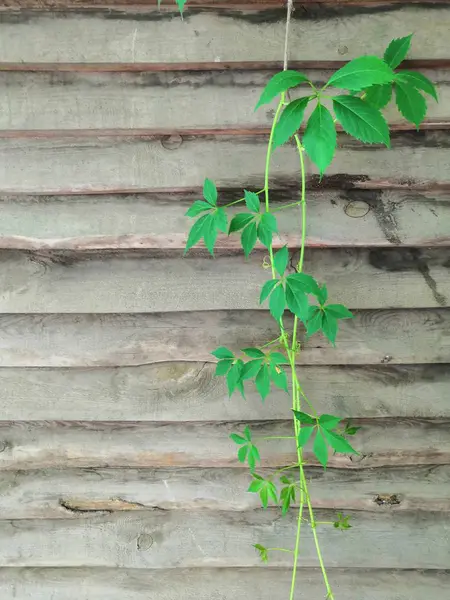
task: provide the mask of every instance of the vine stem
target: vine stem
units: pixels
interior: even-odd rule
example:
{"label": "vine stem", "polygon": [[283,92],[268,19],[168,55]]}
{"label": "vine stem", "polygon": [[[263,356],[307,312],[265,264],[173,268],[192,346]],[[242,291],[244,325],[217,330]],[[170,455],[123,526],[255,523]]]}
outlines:
{"label": "vine stem", "polygon": [[[297,530],[294,551],[294,556],[290,596],[290,600],[294,600],[301,534],[301,527],[303,519],[303,508],[306,500],[310,517],[310,523],[314,539],[317,554],[329,600],[334,600],[328,579],[315,526],[315,519],[303,466],[303,449],[296,444],[300,478],[300,505],[297,520]],[[282,336],[282,342],[290,362],[292,381],[292,410],[301,410],[301,396],[307,399],[298,380],[296,369],[297,340],[298,318],[295,316],[292,337],[292,346],[290,347],[286,336],[282,318],[279,323]],[[302,225],[300,255],[296,271],[301,272],[303,268],[306,242],[306,172],[303,154],[304,150],[299,137],[296,133],[295,140],[300,160],[301,180],[301,216]],[[264,180],[265,210],[270,213],[270,197],[269,186],[270,164],[275,129],[285,102],[286,93],[282,93],[274,117],[270,133],[266,157]],[[287,12],[285,34],[284,60],[283,69],[287,71],[288,59],[289,26],[293,9],[293,0],[287,0]],[[269,253],[272,277],[276,279],[276,273],[272,245],[269,245]],[[299,435],[301,427],[298,420],[294,418],[294,424],[295,438]]]}

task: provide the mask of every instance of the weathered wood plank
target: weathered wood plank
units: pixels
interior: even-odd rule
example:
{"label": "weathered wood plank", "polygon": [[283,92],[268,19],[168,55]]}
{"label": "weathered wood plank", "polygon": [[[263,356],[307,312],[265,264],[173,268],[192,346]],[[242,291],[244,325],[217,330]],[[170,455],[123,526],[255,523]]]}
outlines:
{"label": "weathered wood plank", "polygon": [[[268,278],[268,271],[262,267],[263,255],[255,254],[249,261],[241,257],[222,257],[215,260],[173,258],[149,260],[145,254],[140,258],[128,257],[80,258],[80,256],[27,256],[22,253],[0,252],[0,313],[129,313],[216,310],[255,310],[268,308],[259,304],[260,290]],[[304,271],[313,273],[318,281],[326,281],[331,298],[337,299],[351,309],[402,308],[431,308],[435,306],[450,306],[450,279],[449,275],[450,247],[439,251],[422,251],[418,249],[374,250],[309,250]]]}
{"label": "weathered wood plank", "polygon": [[[8,106],[9,110],[0,112],[0,130],[46,130],[111,129],[162,129],[175,130],[235,127],[270,127],[272,120],[272,105],[256,112],[254,108],[264,86],[273,72],[242,72],[225,71],[221,72],[185,73],[181,72],[101,74],[0,72],[0,105]],[[450,95],[450,70],[424,72],[428,77],[438,83],[439,103],[430,100],[427,118],[443,122],[449,117]],[[404,123],[393,102],[384,113],[392,124]],[[324,85],[332,72],[311,71],[307,75],[316,82]]]}
{"label": "weathered wood plank", "polygon": [[[207,511],[157,511],[126,515],[93,516],[84,520],[17,520],[0,522],[0,565],[5,566],[72,566],[152,568],[226,567],[257,566],[260,562],[252,544],[263,543],[268,547],[291,546],[295,527],[295,514],[282,518],[279,511],[261,511],[214,513]],[[448,568],[450,527],[447,515],[436,513],[405,513],[376,515],[368,513],[357,513],[353,519],[353,529],[345,534],[331,527],[325,527],[320,532],[323,543],[324,562],[331,567],[386,568]],[[316,566],[317,559],[310,529],[305,527],[301,556],[299,562],[301,566]],[[291,564],[291,556],[278,552],[271,562],[275,566],[287,566]],[[330,520],[330,512],[317,511],[318,520]]]}
{"label": "weathered wood plank", "polygon": [[[229,438],[229,434],[243,429],[245,422],[219,423],[204,422],[186,423],[110,422],[16,422],[0,421],[0,439],[3,450],[0,454],[0,469],[13,471],[44,468],[153,467],[243,467],[237,460],[236,446]],[[355,420],[363,427],[358,433],[357,446],[360,454],[351,458],[346,455],[330,456],[329,465],[345,469],[365,467],[450,464],[450,433],[448,420],[392,419]],[[254,439],[260,449],[263,466],[271,467],[288,465],[297,462],[295,444],[292,439],[261,439],[267,436],[293,436],[293,424],[289,421],[252,421],[251,428]],[[312,464],[319,464],[307,447],[304,457]]]}
{"label": "weathered wood plank", "polygon": [[[0,415],[6,420],[21,420],[164,421],[244,420],[257,418],[271,420],[284,419],[289,412],[291,402],[284,392],[273,388],[269,402],[263,403],[252,386],[247,386],[245,403],[236,398],[229,399],[224,380],[214,376],[215,365],[201,363],[162,363],[164,364],[114,368],[39,369],[33,368],[0,368]],[[410,366],[320,367],[307,366],[301,368],[299,374],[307,396],[317,402],[321,412],[349,417],[450,417],[450,368],[446,365],[430,365]]]}
{"label": "weathered wood plank", "polygon": [[[0,485],[0,508],[2,519],[83,518],[93,513],[126,513],[153,509],[174,510],[250,510],[260,508],[259,496],[247,492],[250,476],[245,469],[128,469],[62,470],[3,472]],[[450,465],[434,465],[347,471],[307,467],[307,476],[312,482],[312,503],[315,508],[382,513],[405,510],[450,512]],[[271,471],[257,470],[263,475],[270,475]]]}
{"label": "weathered wood plank", "polygon": [[[261,344],[276,338],[278,332],[274,320],[263,311],[205,311],[207,312],[119,315],[0,315],[0,365],[4,367],[68,367],[129,366],[168,361],[211,361],[211,350],[221,344],[235,349]],[[306,364],[377,364],[450,363],[450,312],[445,309],[428,310],[407,310],[361,311],[354,320],[343,321],[338,336],[338,347],[334,348],[318,335],[307,341],[300,337],[304,347],[300,363]],[[285,326],[291,326],[287,318]]]}
{"label": "weathered wood plank", "polygon": [[[177,149],[167,149],[162,139],[90,138],[50,140],[41,139],[21,140],[0,139],[0,170],[1,188],[4,193],[43,193],[139,191],[145,189],[201,187],[206,174],[220,186],[262,186],[267,139],[263,135],[250,137],[237,135],[233,137],[225,136],[186,137]],[[450,187],[450,175],[447,168],[450,142],[450,132],[429,131],[418,134],[397,134],[393,140],[393,150],[376,147],[363,147],[343,136],[339,138],[341,147],[328,171],[329,176],[339,176],[348,182],[359,181],[371,186],[373,181],[409,186],[419,182],[423,185],[433,181]],[[272,162],[272,180],[298,181],[298,158],[293,148],[286,146],[275,151]],[[316,172],[314,168],[308,163],[308,171]]]}
{"label": "weathered wood plank", "polygon": [[[179,256],[184,248],[186,236],[192,221],[185,216],[186,210],[199,195],[186,192],[185,194],[160,194],[64,196],[0,196],[0,248],[28,250],[74,250],[78,252],[104,250],[144,249],[155,255],[163,253]],[[394,190],[335,190],[309,191],[307,196],[308,210],[307,244],[313,246],[321,245],[342,246],[450,246],[450,196],[448,192],[418,192]],[[298,206],[278,212],[277,218],[280,232],[295,246],[300,242],[301,221]],[[297,185],[290,189],[273,189],[272,200],[277,203],[291,203],[298,197]],[[239,238],[222,236],[217,243],[217,248],[231,253],[239,243]],[[230,202],[240,197],[242,190],[225,190],[220,190],[221,202]],[[229,217],[243,208],[229,207]],[[276,237],[275,245],[282,242]]]}
{"label": "weathered wood plank", "polygon": [[[107,9],[90,12],[68,13],[58,19],[58,13],[0,13],[0,36],[3,41],[2,60],[8,62],[181,62],[258,60],[277,61],[283,56],[285,8],[264,11],[223,9],[208,11],[191,9],[183,22],[175,10],[161,12],[152,10],[124,13]],[[425,6],[399,6],[391,5],[357,9],[353,7],[294,12],[291,30],[291,60],[314,60],[319,56],[324,59],[350,59],[362,53],[379,54],[390,39],[415,32],[414,46],[410,56],[414,58],[448,58],[448,51],[445,41],[450,25],[450,9],[444,4]],[[305,25],[308,29],[308,36],[304,35]],[[164,24],[164,36],[159,35]]]}
{"label": "weathered wood plank", "polygon": [[[157,570],[104,568],[0,568],[0,589],[3,600],[47,600],[56,593],[58,600],[72,600],[75,588],[78,600],[148,600],[149,597],[162,600],[173,600],[181,597],[186,598],[232,600],[240,596],[269,600],[280,597],[288,597],[291,583],[291,570],[282,568],[247,568],[161,569]],[[332,568],[330,572],[331,583],[334,590],[348,600],[406,600],[421,600],[429,595],[434,600],[447,600],[450,576],[447,572],[435,570],[421,571],[406,570],[402,571],[374,569],[340,569]],[[302,591],[307,598],[320,598],[323,594],[323,583],[319,569],[308,568],[298,573]]]}

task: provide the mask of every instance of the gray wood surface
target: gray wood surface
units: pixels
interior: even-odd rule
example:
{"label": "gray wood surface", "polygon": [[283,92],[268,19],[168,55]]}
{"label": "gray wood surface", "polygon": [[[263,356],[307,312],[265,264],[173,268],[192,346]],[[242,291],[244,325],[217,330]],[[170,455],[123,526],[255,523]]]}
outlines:
{"label": "gray wood surface", "polygon": [[[292,547],[295,525],[295,515],[283,516],[276,510],[239,512],[181,511],[154,511],[140,513],[91,516],[83,520],[22,520],[0,521],[0,565],[5,566],[76,566],[137,568],[242,567],[257,566],[261,564],[252,544],[262,543],[268,547]],[[325,526],[320,530],[324,559],[330,567],[443,569],[448,567],[450,527],[446,513],[406,513],[384,514],[358,513],[353,516],[353,528],[344,535],[333,527]],[[299,562],[301,566],[316,566],[317,558],[310,529],[305,527],[303,551]],[[292,560],[288,553],[276,553],[271,561],[274,566],[289,566]],[[317,511],[317,520],[329,520],[335,513]]]}
{"label": "gray wood surface", "polygon": [[[180,255],[184,249],[186,234],[193,221],[184,215],[199,194],[156,194],[65,196],[0,196],[0,248],[34,250],[75,250],[79,251],[145,249],[152,253]],[[324,190],[307,192],[307,245],[356,246],[450,246],[450,192],[419,192],[395,190]],[[282,238],[275,237],[276,246],[286,240],[293,244],[300,243],[301,220],[299,207],[293,207],[278,212],[277,219]],[[274,189],[273,196],[274,208],[296,201],[299,195],[299,185],[297,181],[291,189]],[[216,243],[221,252],[237,250],[239,236],[223,237]],[[220,200],[230,202],[240,198],[243,190],[220,190]],[[227,209],[229,217],[244,209],[244,205]]]}
{"label": "gray wood surface", "polygon": [[[103,568],[0,568],[0,589],[3,600],[48,600],[52,594],[59,600],[72,600],[75,588],[78,600],[170,600],[181,597],[186,600],[210,600],[215,597],[224,600],[233,600],[240,596],[255,597],[261,600],[288,597],[291,583],[291,574],[289,569],[265,567],[263,568],[207,568],[158,570]],[[338,596],[351,600],[405,600],[421,600],[429,595],[435,600],[447,600],[450,580],[448,572],[433,570],[428,571],[365,569],[333,569],[329,571],[332,586]],[[320,570],[309,568],[299,571],[299,580],[302,590],[309,599],[323,598],[323,586]]]}
{"label": "gray wood surface", "polygon": [[[0,468],[6,470],[24,470],[46,468],[148,467],[242,467],[237,458],[237,447],[229,438],[229,433],[242,431],[245,425],[250,423],[254,439],[260,449],[262,466],[285,466],[296,462],[295,442],[291,439],[262,439],[268,436],[293,436],[293,424],[289,421],[279,421],[167,423],[127,422],[74,422],[16,422],[0,421],[0,439],[2,443],[0,455]],[[397,466],[424,464],[450,464],[450,433],[448,420],[394,419],[374,419],[358,422],[362,427],[355,443],[360,454],[352,457],[340,454],[330,456],[329,465],[345,469],[356,469],[362,467]],[[318,464],[308,447],[304,455],[310,464]]]}
{"label": "gray wood surface", "polygon": [[[255,107],[264,86],[274,72],[257,71],[237,72],[233,71],[185,73],[175,71],[148,73],[46,73],[0,72],[0,105],[8,106],[9,110],[0,112],[0,130],[66,130],[89,129],[173,129],[271,126],[274,104],[255,111]],[[427,119],[442,121],[447,119],[450,102],[450,72],[446,70],[421,70],[438,86],[439,104],[429,99]],[[308,76],[317,84],[324,85],[332,71],[308,70]],[[393,124],[404,122],[393,101],[384,112],[388,120]],[[307,93],[307,89],[303,87],[291,97]],[[329,89],[329,94],[343,92]]]}
{"label": "gray wood surface", "polygon": [[[42,193],[89,192],[117,191],[201,187],[206,174],[221,186],[261,186],[263,181],[267,136],[236,136],[200,137],[186,138],[177,149],[165,149],[161,139],[93,138],[29,139],[0,139],[0,178],[2,192]],[[411,134],[399,134],[393,141],[393,148],[363,147],[343,137],[339,138],[341,147],[327,172],[331,176],[339,176],[345,181],[375,182],[379,185],[389,182],[405,186],[420,183],[435,181],[447,186],[450,182],[448,168],[448,147],[450,143],[450,131],[423,132],[419,138]],[[298,157],[293,147],[283,146],[274,153],[272,163],[272,178],[298,182]],[[308,172],[316,172],[307,160]]]}
{"label": "gray wood surface", "polygon": [[[270,401],[263,403],[253,386],[246,386],[246,403],[235,397],[229,400],[224,379],[214,376],[215,364],[175,362],[151,365],[115,368],[0,368],[0,415],[7,420],[38,420],[147,421],[227,421],[259,418],[268,420],[286,418],[290,407],[290,400],[282,390],[272,389]],[[446,365],[420,365],[344,367],[307,366],[299,368],[299,376],[308,397],[315,402],[322,412],[350,417],[450,417],[450,368]]]}
{"label": "gray wood surface", "polygon": [[[285,10],[281,9],[260,12],[229,10],[188,12],[183,22],[176,11],[161,14],[157,10],[125,14],[103,11],[68,13],[64,15],[40,13],[3,16],[0,22],[0,36],[3,41],[2,58],[3,62],[138,62],[169,63],[178,62],[279,61],[283,55]],[[425,59],[448,58],[446,38],[450,25],[450,11],[446,5],[438,5],[434,9],[426,6],[400,6],[394,9],[352,10],[335,13],[324,10],[308,15],[299,10],[295,13],[291,31],[291,60],[348,60],[363,53],[380,54],[392,38],[403,36],[415,31],[414,43],[411,57]],[[164,37],[160,34],[164,26]]]}
{"label": "gray wood surface", "polygon": [[[93,513],[120,512],[124,514],[158,508],[165,510],[185,510],[206,509],[214,511],[227,510],[245,511],[261,507],[259,496],[246,492],[251,478],[245,469],[196,468],[166,469],[82,469],[3,472],[1,479],[0,511],[3,519],[64,518],[83,519]],[[401,511],[433,511],[450,512],[450,465],[433,465],[426,466],[396,467],[347,471],[307,467],[307,476],[311,481],[312,502],[315,508],[355,511],[361,510],[383,514]],[[271,471],[258,469],[259,473],[269,476]]]}
{"label": "gray wood surface", "polygon": [[[22,253],[0,252],[0,311],[6,313],[127,313],[226,310],[267,309],[267,304],[259,305],[261,287],[271,276],[270,271],[262,267],[264,254],[256,255],[248,262],[242,257],[224,257],[216,259],[155,259],[126,257],[79,260],[75,257],[54,257],[28,256]],[[352,309],[399,308],[425,308],[450,305],[450,279],[448,275],[450,247],[438,251],[402,250],[309,250],[305,264],[305,271],[314,274],[318,281],[327,283],[331,301],[340,302]]]}
{"label": "gray wood surface", "polygon": [[[266,343],[277,336],[276,322],[264,311],[205,311],[204,312],[121,315],[0,315],[0,364],[4,367],[42,367],[129,366],[176,360],[183,361],[212,361],[211,351],[221,344],[236,349]],[[450,363],[450,312],[445,309],[428,310],[394,310],[362,311],[354,319],[343,321],[339,331],[337,347],[333,348],[319,334],[306,341],[300,360],[302,364],[379,364]]]}

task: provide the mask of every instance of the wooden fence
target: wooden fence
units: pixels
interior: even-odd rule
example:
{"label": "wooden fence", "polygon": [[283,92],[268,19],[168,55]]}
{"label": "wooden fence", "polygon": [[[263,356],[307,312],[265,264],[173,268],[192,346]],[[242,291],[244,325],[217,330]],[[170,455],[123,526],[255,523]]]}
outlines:
{"label": "wooden fence", "polygon": [[[214,378],[210,352],[219,343],[237,347],[270,339],[274,323],[257,303],[259,289],[267,274],[261,269],[261,251],[245,262],[234,243],[223,238],[214,261],[200,249],[181,259],[188,225],[184,213],[207,175],[218,183],[223,198],[235,199],[244,186],[261,186],[272,107],[252,112],[267,78],[279,69],[283,51],[285,10],[280,0],[191,1],[183,22],[169,0],[159,13],[153,0],[3,0],[0,10],[0,398],[0,590],[2,600],[138,600],[285,599],[289,586],[289,559],[276,555],[269,566],[262,566],[251,544],[284,545],[293,538],[294,516],[282,518],[277,509],[261,510],[255,497],[245,492],[249,476],[239,465],[228,433],[251,421],[254,431],[289,431],[287,398],[279,391],[264,406],[251,391],[246,402],[227,396],[223,382]],[[291,30],[290,62],[321,82],[334,67],[362,53],[379,53],[392,38],[416,32],[409,67],[419,68],[439,85],[440,103],[429,102],[429,119],[418,133],[389,109],[388,116],[394,125],[393,150],[359,145],[340,134],[337,158],[321,186],[310,168],[307,269],[328,283],[332,296],[356,310],[356,320],[343,323],[336,350],[317,337],[306,343],[301,371],[308,392],[324,410],[352,417],[364,427],[358,435],[359,458],[334,457],[326,474],[312,462],[307,474],[314,480],[313,502],[326,521],[340,509],[352,515],[352,531],[323,530],[324,552],[338,600],[446,600],[450,583],[450,46],[450,7],[448,1],[303,1],[296,4]],[[298,191],[297,157],[288,145],[273,155],[274,199],[294,199]],[[318,599],[324,596],[313,546],[305,535],[298,597]],[[264,468],[291,460],[291,446],[278,442],[262,447]],[[298,215],[280,212],[280,224],[294,254],[300,240]]]}

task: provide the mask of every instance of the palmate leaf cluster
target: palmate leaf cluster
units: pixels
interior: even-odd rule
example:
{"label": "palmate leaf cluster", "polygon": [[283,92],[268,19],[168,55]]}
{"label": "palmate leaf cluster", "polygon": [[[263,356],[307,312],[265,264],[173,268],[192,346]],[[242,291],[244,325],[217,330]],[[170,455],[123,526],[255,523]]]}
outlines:
{"label": "palmate leaf cluster", "polygon": [[[425,94],[437,101],[437,92],[432,82],[419,72],[404,70],[394,71],[406,57],[410,47],[412,35],[391,41],[382,59],[375,56],[362,56],[351,61],[334,73],[321,89],[317,89],[314,85],[304,74],[291,70],[284,71],[277,74],[269,81],[260,98],[256,108],[270,102],[276,97],[300,85],[309,85],[308,95],[293,100],[285,106],[275,129],[273,143],[275,147],[282,145],[297,132],[304,120],[305,111],[309,104],[313,103],[312,113],[306,123],[302,144],[311,160],[315,163],[322,175],[333,159],[337,143],[336,124],[340,124],[346,133],[365,143],[380,143],[389,147],[390,143],[389,127],[381,111],[390,101],[394,93],[397,107],[402,116],[418,128],[425,117],[427,109]],[[327,96],[327,92],[330,87],[346,90],[347,94]],[[322,103],[326,97],[330,97],[334,114]]]}

